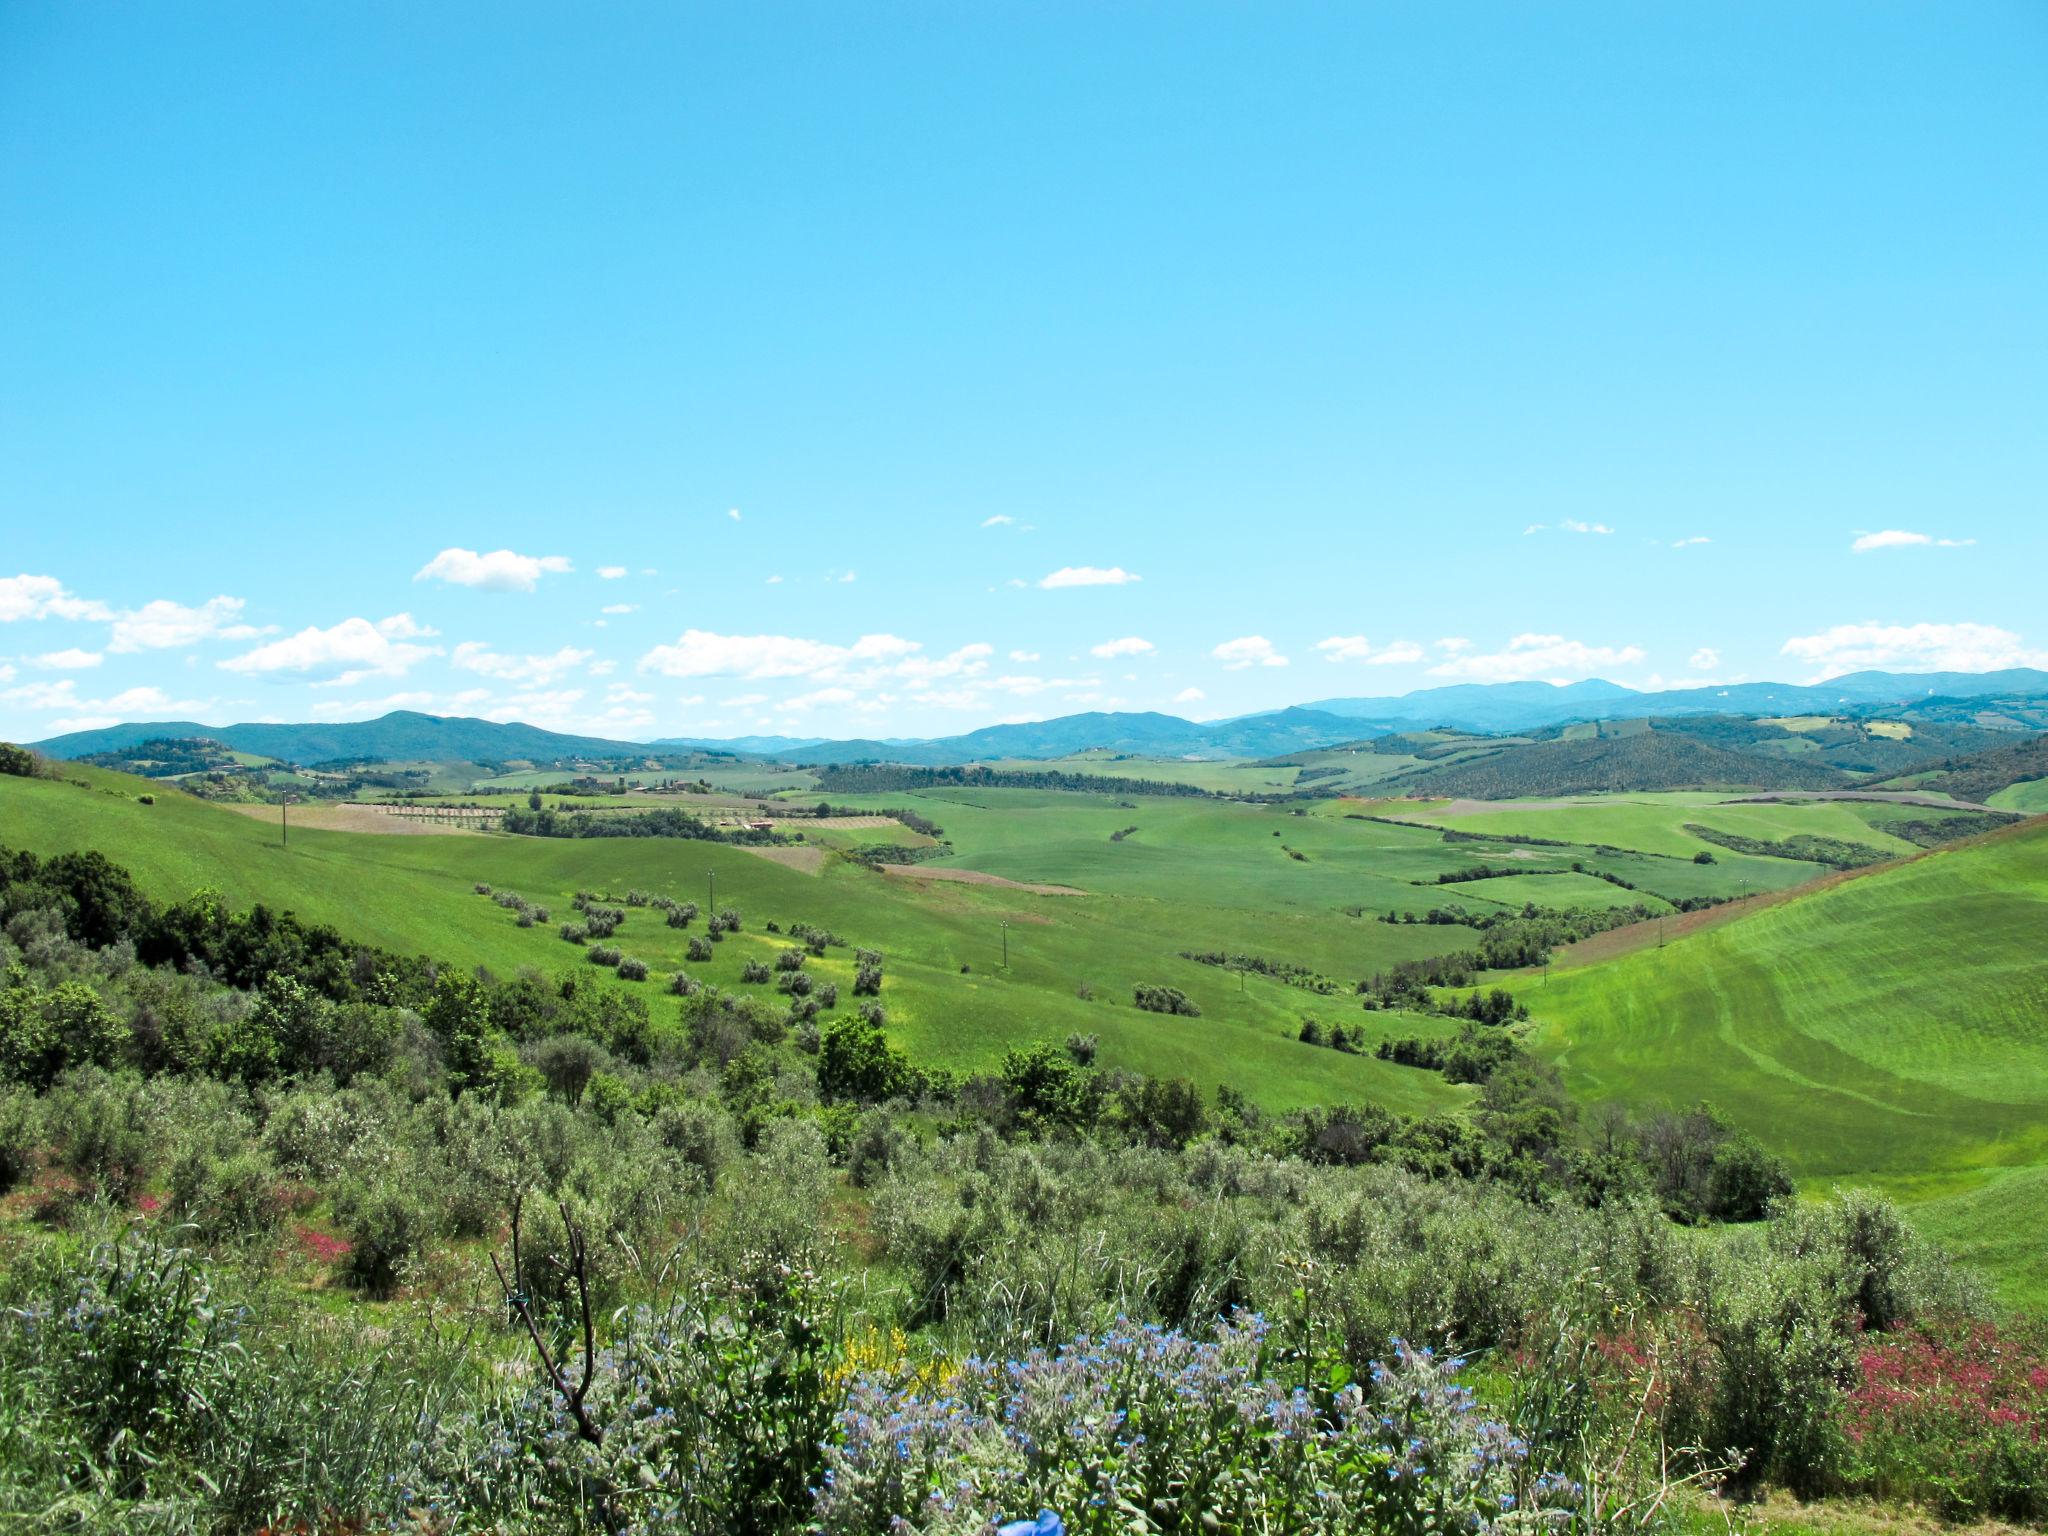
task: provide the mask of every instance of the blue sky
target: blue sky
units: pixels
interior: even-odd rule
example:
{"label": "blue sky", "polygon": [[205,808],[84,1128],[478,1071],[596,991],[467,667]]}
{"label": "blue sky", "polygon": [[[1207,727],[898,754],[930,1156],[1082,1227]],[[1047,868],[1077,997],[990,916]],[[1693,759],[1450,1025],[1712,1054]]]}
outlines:
{"label": "blue sky", "polygon": [[339,719],[408,706],[614,734],[935,734],[1088,708],[1161,708],[1202,716],[1459,681],[1604,676],[1632,684],[1817,677],[1848,669],[2048,665],[2048,181],[2048,8],[2026,3],[1392,4],[555,5],[314,3],[124,7],[25,1],[0,10],[0,734],[24,739],[118,718]]}

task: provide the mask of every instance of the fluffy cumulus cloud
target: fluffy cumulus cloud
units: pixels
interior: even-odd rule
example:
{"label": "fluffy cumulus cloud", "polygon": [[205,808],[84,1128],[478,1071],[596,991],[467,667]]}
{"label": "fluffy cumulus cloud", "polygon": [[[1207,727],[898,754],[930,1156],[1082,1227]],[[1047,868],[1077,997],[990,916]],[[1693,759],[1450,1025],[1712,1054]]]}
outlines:
{"label": "fluffy cumulus cloud", "polygon": [[1150,654],[1156,649],[1151,642],[1139,637],[1132,636],[1103,642],[1090,648],[1090,653],[1098,658],[1109,659]]}
{"label": "fluffy cumulus cloud", "polygon": [[1015,519],[1007,514],[995,514],[984,519],[980,525],[983,529],[1014,525]]}
{"label": "fluffy cumulus cloud", "polygon": [[455,668],[506,681],[520,682],[545,687],[582,666],[595,654],[591,650],[565,647],[546,655],[511,655],[494,651],[486,642],[468,641],[457,645],[450,659]]}
{"label": "fluffy cumulus cloud", "polygon": [[1680,549],[1707,545],[1712,542],[1709,537],[1702,535],[1695,535],[1674,540],[1671,548]]}
{"label": "fluffy cumulus cloud", "polygon": [[399,691],[378,698],[346,700],[330,699],[317,701],[309,707],[308,714],[315,720],[351,720],[372,719],[395,710],[435,712],[437,701],[433,694],[423,691]]}
{"label": "fluffy cumulus cloud", "polygon": [[543,575],[570,572],[574,567],[565,556],[526,556],[505,548],[487,553],[451,546],[441,551],[415,574],[414,581],[432,580],[489,591],[533,591]]}
{"label": "fluffy cumulus cloud", "polygon": [[779,635],[727,635],[689,628],[673,644],[654,647],[640,658],[639,669],[672,677],[736,676],[754,679],[812,677],[828,679],[848,668],[899,661],[921,650],[920,643],[885,634],[863,636],[848,647],[805,638]]}
{"label": "fluffy cumulus cloud", "polygon": [[601,579],[610,580],[615,580],[623,578],[629,573],[626,567],[617,565],[608,565],[597,568],[597,574]]}
{"label": "fluffy cumulus cloud", "polygon": [[1033,663],[1041,660],[1041,653],[1020,649],[1013,649],[1008,652],[1008,659],[1014,662],[1025,663]]}
{"label": "fluffy cumulus cloud", "polygon": [[132,687],[102,698],[91,699],[79,698],[75,680],[67,678],[52,682],[40,682],[0,691],[0,701],[31,710],[73,712],[69,717],[51,721],[46,728],[52,734],[96,728],[125,721],[176,716],[200,716],[212,709],[212,701],[180,700],[153,686]]}
{"label": "fluffy cumulus cloud", "polygon": [[245,600],[221,594],[193,608],[168,600],[156,600],[116,615],[108,649],[116,654],[179,648],[207,640],[241,641],[255,638],[270,631],[240,622]]}
{"label": "fluffy cumulus cloud", "polygon": [[615,603],[603,606],[601,612],[606,615],[625,615],[637,611],[639,605],[628,603]]}
{"label": "fluffy cumulus cloud", "polygon": [[1468,651],[1455,654],[1429,668],[1432,676],[1459,678],[1486,683],[1537,680],[1564,682],[1584,679],[1615,668],[1634,665],[1645,659],[1644,649],[1634,645],[1615,647],[1590,645],[1558,635],[1524,634],[1514,637],[1502,651],[1487,653]]}
{"label": "fluffy cumulus cloud", "polygon": [[22,574],[0,579],[0,623],[45,619],[76,620],[106,620],[113,616],[104,604],[79,597],[69,591],[57,578],[45,575]]}
{"label": "fluffy cumulus cloud", "polygon": [[1411,663],[1422,659],[1425,653],[1421,645],[1408,641],[1397,641],[1380,648],[1373,647],[1364,636],[1333,636],[1317,642],[1316,649],[1330,662],[1358,662],[1370,665],[1391,665]]}
{"label": "fluffy cumulus cloud", "polygon": [[1043,589],[1056,589],[1095,586],[1119,586],[1137,582],[1142,578],[1119,567],[1078,566],[1059,568],[1039,580],[1038,586]]}
{"label": "fluffy cumulus cloud", "polygon": [[103,658],[100,653],[77,648],[70,648],[43,654],[33,658],[31,664],[41,670],[75,671],[95,668],[101,665]]}
{"label": "fluffy cumulus cloud", "polygon": [[1962,539],[1938,538],[1924,533],[1897,529],[1861,533],[1852,541],[1851,552],[1866,553],[1887,549],[1919,546],[1951,548],[1967,547],[1975,544],[1975,539]]}
{"label": "fluffy cumulus cloud", "polygon": [[1172,702],[1178,705],[1195,703],[1202,701],[1207,697],[1203,690],[1197,687],[1190,686],[1183,689],[1173,697]]}
{"label": "fluffy cumulus cloud", "polygon": [[321,686],[350,686],[370,677],[401,676],[420,660],[439,653],[440,648],[412,643],[436,634],[402,612],[375,623],[356,616],[327,628],[310,627],[217,664],[225,670],[240,674],[304,679]]}
{"label": "fluffy cumulus cloud", "polygon": [[974,677],[986,672],[987,658],[993,655],[993,647],[985,643],[972,643],[936,659],[910,654],[887,669],[888,675],[907,679],[913,688],[924,686],[935,680],[965,676]]}
{"label": "fluffy cumulus cloud", "polygon": [[1693,652],[1689,659],[1689,665],[1696,669],[1709,671],[1719,667],[1721,660],[1720,654],[1717,649],[1710,647],[1700,647]]}
{"label": "fluffy cumulus cloud", "polygon": [[1288,658],[1278,653],[1272,643],[1263,636],[1252,635],[1238,638],[1219,644],[1212,649],[1211,656],[1221,662],[1230,670],[1241,670],[1255,666],[1279,667],[1288,665]]}
{"label": "fluffy cumulus cloud", "polygon": [[1816,682],[1848,672],[1870,669],[1902,671],[1988,671],[2019,667],[2048,668],[2048,652],[2029,647],[2017,633],[1990,625],[1974,623],[1897,625],[1870,622],[1838,625],[1814,635],[1791,637],[1780,652],[1815,669],[1810,680]]}

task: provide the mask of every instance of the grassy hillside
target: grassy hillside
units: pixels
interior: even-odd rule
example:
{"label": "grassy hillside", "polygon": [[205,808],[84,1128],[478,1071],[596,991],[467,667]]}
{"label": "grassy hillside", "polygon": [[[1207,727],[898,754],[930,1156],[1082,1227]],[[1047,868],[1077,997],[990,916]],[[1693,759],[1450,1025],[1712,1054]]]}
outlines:
{"label": "grassy hillside", "polygon": [[2040,780],[2048,779],[2048,733],[2031,735],[1989,751],[1946,759],[1937,765],[1887,783],[1893,787],[1909,787],[1945,793],[1957,799],[1996,804],[2005,809],[2031,809],[2029,804],[2015,802],[2014,798],[1996,799],[2007,789],[2034,784],[2037,792]]}
{"label": "grassy hillside", "polygon": [[1826,789],[1847,783],[1847,776],[1817,761],[1727,750],[1691,736],[1659,729],[1532,743],[1474,761],[1448,764],[1401,777],[1399,787],[1406,792],[1482,799],[1694,788]]}
{"label": "grassy hillside", "polygon": [[1874,1182],[1914,1201],[1928,1227],[1998,1270],[2015,1297],[2048,1298],[2048,1249],[2011,1241],[2014,1228],[2048,1219],[2048,971],[2041,963],[2043,933],[2048,931],[2048,822],[2029,822],[1988,838],[1848,879],[1695,935],[1594,966],[1561,966],[1531,997],[1542,1047],[1561,1065],[1574,1091],[1594,1100],[1712,1101],[1785,1156],[1808,1183]]}
{"label": "grassy hillside", "polygon": [[[1193,1079],[1207,1089],[1228,1081],[1275,1107],[1366,1098],[1414,1112],[1457,1104],[1465,1095],[1434,1074],[1303,1045],[1295,1038],[1304,1010],[1336,1018],[1349,1000],[1317,997],[1256,976],[1240,979],[1178,957],[1182,949],[1222,948],[1283,957],[1347,977],[1457,945],[1458,931],[1393,927],[1347,917],[1324,902],[1262,906],[1258,894],[1218,887],[1169,902],[1095,886],[1086,897],[1042,897],[1009,888],[897,879],[835,857],[813,876],[737,847],[666,839],[540,839],[477,835],[388,835],[297,829],[282,849],[274,820],[212,806],[127,776],[73,769],[90,787],[0,777],[0,844],[45,853],[95,847],[129,868],[152,894],[169,901],[211,885],[237,904],[263,901],[385,947],[484,964],[503,975],[528,965],[549,973],[583,965],[582,954],[546,929],[517,929],[511,914],[472,893],[476,880],[519,892],[567,917],[572,894],[583,887],[622,896],[632,886],[704,902],[713,875],[719,903],[743,909],[747,930],[705,965],[685,965],[686,934],[661,927],[657,914],[632,913],[617,941],[660,973],[683,968],[719,985],[736,984],[744,960],[767,959],[786,942],[764,932],[765,921],[816,923],[889,955],[889,1029],[925,1061],[963,1068],[989,1067],[1011,1046],[1093,1032],[1107,1064]],[[1182,988],[1204,1011],[1199,1019],[1168,1018],[1131,1007],[1132,987],[1158,981]],[[1120,811],[1106,798],[1051,795],[1053,820],[1107,830]],[[845,987],[852,978],[846,950],[835,950],[818,974]],[[1006,922],[1011,966],[1000,969]]]}

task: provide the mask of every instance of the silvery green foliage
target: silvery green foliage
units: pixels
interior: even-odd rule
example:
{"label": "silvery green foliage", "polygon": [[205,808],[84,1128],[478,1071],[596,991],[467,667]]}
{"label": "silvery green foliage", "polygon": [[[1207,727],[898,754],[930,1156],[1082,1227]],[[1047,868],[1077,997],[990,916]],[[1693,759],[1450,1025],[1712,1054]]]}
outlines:
{"label": "silvery green foliage", "polygon": [[935,1387],[868,1376],[853,1383],[817,1491],[818,1526],[830,1536],[894,1530],[930,1536],[967,1536],[1040,1507],[1058,1513],[1069,1532],[1256,1530],[1319,1536],[1367,1530],[1422,1536],[1547,1529],[1569,1523],[1581,1492],[1574,1484],[1530,1472],[1527,1447],[1501,1423],[1482,1414],[1456,1378],[1463,1362],[1395,1342],[1393,1364],[1374,1367],[1369,1385],[1348,1381],[1340,1371],[1323,1380],[1283,1385],[1267,1369],[1275,1354],[1263,1319],[1240,1313],[1210,1343],[1158,1327],[1126,1325],[1007,1361],[971,1360]]}
{"label": "silvery green foliage", "polygon": [[[494,1403],[428,1426],[414,1449],[416,1470],[396,1492],[399,1506],[447,1531],[609,1531],[629,1536],[661,1531],[720,1536],[736,1531],[799,1531],[810,1523],[813,1482],[840,1393],[830,1379],[831,1337],[816,1276],[783,1264],[758,1265],[752,1278],[704,1285],[659,1312],[641,1306],[618,1315],[612,1341],[595,1354],[584,1432],[562,1392],[539,1371]],[[565,1374],[580,1379],[583,1364],[572,1348]]]}

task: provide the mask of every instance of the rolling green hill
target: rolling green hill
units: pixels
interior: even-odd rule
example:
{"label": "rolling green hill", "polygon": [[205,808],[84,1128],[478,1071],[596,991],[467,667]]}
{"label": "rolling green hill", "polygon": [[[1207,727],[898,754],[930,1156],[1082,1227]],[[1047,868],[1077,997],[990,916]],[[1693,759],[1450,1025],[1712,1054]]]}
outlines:
{"label": "rolling green hill", "polygon": [[[735,985],[744,960],[769,960],[787,941],[765,932],[766,921],[814,923],[888,955],[889,1031],[924,1062],[975,1071],[992,1067],[1009,1047],[1096,1033],[1105,1064],[1193,1080],[1207,1090],[1228,1082],[1275,1108],[1366,1098],[1414,1113],[1460,1104],[1466,1095],[1435,1074],[1301,1044],[1296,1037],[1304,1010],[1336,1018],[1349,1000],[1316,997],[1259,976],[1241,978],[1180,958],[1182,949],[1227,948],[1288,959],[1345,977],[1458,946],[1459,930],[1391,926],[1344,916],[1334,870],[1286,899],[1224,877],[1199,890],[1190,875],[1216,860],[1216,838],[1186,845],[1161,868],[1160,849],[1108,843],[1108,831],[1139,818],[1108,796],[1046,795],[1039,811],[1025,792],[980,792],[1014,799],[1001,817],[1021,842],[1083,840],[1151,869],[1139,888],[1118,890],[1087,869],[1083,896],[1043,896],[1000,885],[893,877],[833,856],[813,875],[737,846],[659,838],[550,839],[487,835],[390,835],[295,828],[282,848],[274,816],[212,805],[125,775],[67,766],[74,783],[0,777],[0,845],[46,854],[95,847],[126,867],[160,901],[212,886],[238,906],[260,901],[394,950],[483,965],[504,976],[525,967],[599,975],[549,928],[518,929],[511,914],[472,893],[475,881],[521,892],[563,918],[580,888],[619,896],[634,887],[704,902],[713,876],[719,901],[746,913],[746,930],[703,966],[685,962],[686,936],[645,911],[631,914],[616,941],[662,975],[679,968],[719,985]],[[1282,882],[1293,865],[1268,830],[1301,823],[1265,808],[1196,801],[1237,815],[1226,839],[1244,867]],[[1176,985],[1203,1008],[1200,1019],[1165,1018],[1130,1006],[1138,983]],[[848,949],[819,964],[820,978],[850,984]],[[951,830],[970,810],[935,798],[926,808]],[[1432,1020],[1375,1015],[1393,1033],[1412,1033]],[[1383,892],[1418,899],[1423,892],[1390,878]],[[1390,838],[1432,844],[1433,834],[1385,829]],[[1006,923],[1011,965],[1001,968]],[[1145,812],[1180,802],[1147,800]]]}
{"label": "rolling green hill", "polygon": [[[1887,787],[1909,787],[1949,794],[1956,799],[1988,803],[2006,790],[2048,779],[2048,733],[2027,736],[1987,751],[1946,759],[1903,777],[1886,781]],[[2030,806],[2003,800],[1995,802],[2005,808],[2026,809]]]}
{"label": "rolling green hill", "polygon": [[555,759],[578,756],[644,757],[650,749],[636,744],[561,734],[529,725],[460,717],[439,717],[401,709],[369,721],[322,724],[248,723],[214,727],[186,721],[125,724],[61,735],[32,744],[48,757],[77,758],[120,751],[151,739],[210,739],[237,750],[300,763],[359,758],[379,760],[464,760]]}
{"label": "rolling green hill", "polygon": [[1434,797],[1487,799],[1704,788],[1827,789],[1848,783],[1848,776],[1822,763],[1723,749],[1686,734],[1655,728],[1618,734],[1551,740],[1516,746],[1473,761],[1447,763],[1403,775],[1390,782],[1402,792]]}
{"label": "rolling green hill", "polygon": [[1929,1228],[1997,1271],[2014,1297],[2048,1298],[2048,1248],[2010,1241],[2015,1226],[2048,1226],[2048,970],[2042,963],[2042,935],[2048,932],[2048,821],[2031,821],[1982,839],[1841,881],[1676,941],[1585,966],[1562,966],[1529,997],[1539,1025],[1538,1044],[1558,1062],[1574,1092],[1594,1101],[1713,1102],[1783,1155],[1810,1186],[1869,1181],[1911,1201]]}

